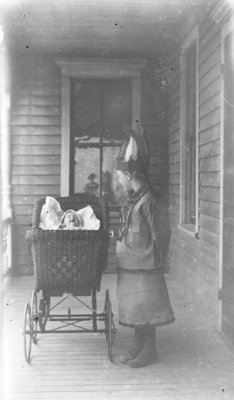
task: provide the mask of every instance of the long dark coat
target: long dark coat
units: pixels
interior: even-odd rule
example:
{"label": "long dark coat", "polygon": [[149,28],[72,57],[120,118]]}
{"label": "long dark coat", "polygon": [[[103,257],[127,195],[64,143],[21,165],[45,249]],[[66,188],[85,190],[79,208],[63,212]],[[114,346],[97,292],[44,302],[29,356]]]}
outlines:
{"label": "long dark coat", "polygon": [[150,324],[156,326],[168,324],[174,321],[174,317],[163,272],[162,266],[159,260],[159,256],[156,243],[158,234],[157,215],[160,209],[151,192],[141,188],[138,192],[134,194],[133,201],[126,201],[122,207],[122,234],[117,242],[116,251],[118,266],[118,279],[119,321],[121,325],[135,327]]}

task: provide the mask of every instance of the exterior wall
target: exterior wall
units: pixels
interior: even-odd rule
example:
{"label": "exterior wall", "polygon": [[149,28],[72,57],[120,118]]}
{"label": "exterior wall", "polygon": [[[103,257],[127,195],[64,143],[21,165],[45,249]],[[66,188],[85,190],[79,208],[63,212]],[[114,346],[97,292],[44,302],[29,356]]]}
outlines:
{"label": "exterior wall", "polygon": [[25,244],[25,231],[30,228],[33,203],[47,194],[60,195],[60,163],[61,147],[60,143],[61,137],[60,94],[60,72],[51,59],[47,57],[38,56],[33,58],[29,57],[19,58],[12,63],[12,99],[11,128],[12,150],[12,169],[11,176],[13,212],[14,216],[13,239],[13,264],[16,273],[32,273],[32,263]]}
{"label": "exterior wall", "polygon": [[[179,50],[173,61],[174,75],[170,90],[169,155],[169,188],[170,220],[172,232],[169,255],[171,271],[178,279],[183,280],[189,298],[194,301],[200,301],[209,312],[218,322],[219,302],[219,271],[220,221],[220,147],[221,89],[221,36],[220,27],[207,16],[205,22],[201,22],[199,28],[199,65],[198,69],[199,105],[199,118],[198,152],[199,156],[198,171],[198,202],[199,210],[198,223],[199,227],[198,238],[179,225],[180,217],[180,107],[182,100],[180,96],[180,54]],[[193,27],[191,23],[190,30]]]}
{"label": "exterior wall", "polygon": [[163,68],[161,68],[154,63],[148,63],[144,69],[142,75],[142,125],[149,145],[150,153],[149,177],[153,188],[161,194],[163,203],[166,207],[168,204],[168,113],[167,115],[168,103],[167,89],[163,84],[164,80],[163,75]]}
{"label": "exterior wall", "polygon": [[[60,70],[56,65],[53,59],[44,55],[39,55],[31,57],[19,56],[12,63],[12,97],[11,120],[12,154],[11,161],[12,167],[11,176],[13,212],[14,216],[13,241],[13,257],[14,273],[19,274],[32,274],[32,266],[31,257],[28,253],[24,238],[26,230],[30,229],[32,210],[35,201],[47,195],[55,196],[60,195],[61,163],[61,83]],[[142,82],[142,123],[149,140],[151,151],[150,174],[153,185],[167,198],[167,144],[166,123],[162,111],[163,104],[158,105],[158,98],[161,98],[158,82],[153,79],[153,67],[145,69]],[[116,264],[114,242],[110,247],[108,271],[114,271]],[[119,222],[118,212],[111,213],[110,228],[117,231]],[[154,107],[152,107],[152,98],[154,98]]]}

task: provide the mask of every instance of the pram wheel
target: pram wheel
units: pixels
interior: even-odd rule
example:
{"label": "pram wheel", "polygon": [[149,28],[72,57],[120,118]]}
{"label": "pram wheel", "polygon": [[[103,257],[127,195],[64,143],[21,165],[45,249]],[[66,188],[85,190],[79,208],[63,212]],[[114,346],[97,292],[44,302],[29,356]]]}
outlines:
{"label": "pram wheel", "polygon": [[45,331],[45,328],[49,314],[50,304],[50,297],[45,295],[44,291],[42,294],[42,299],[39,300],[39,312],[38,316],[39,322],[40,331],[43,332]]}
{"label": "pram wheel", "polygon": [[32,327],[32,339],[34,344],[36,344],[37,340],[38,326],[38,307],[37,294],[35,290],[33,290],[31,300],[31,309]]}
{"label": "pram wheel", "polygon": [[104,316],[105,332],[108,348],[108,357],[111,362],[112,360],[112,350],[113,342],[116,331],[113,320],[112,306],[110,300],[109,295],[109,291],[110,290],[106,289],[105,303],[104,308]]}
{"label": "pram wheel", "polygon": [[31,353],[32,337],[33,336],[32,329],[32,324],[31,311],[31,307],[29,303],[26,303],[25,307],[24,316],[23,332],[24,346],[24,351],[25,359],[29,364],[30,360]]}

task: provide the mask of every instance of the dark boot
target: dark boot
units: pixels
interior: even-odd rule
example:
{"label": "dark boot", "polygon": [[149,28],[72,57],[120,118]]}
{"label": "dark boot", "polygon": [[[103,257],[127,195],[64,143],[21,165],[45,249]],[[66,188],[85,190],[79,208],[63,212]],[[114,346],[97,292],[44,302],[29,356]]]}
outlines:
{"label": "dark boot", "polygon": [[136,328],[135,331],[135,335],[134,342],[133,346],[129,349],[126,355],[121,356],[120,362],[121,361],[122,363],[126,363],[130,360],[132,360],[137,357],[137,356],[142,349],[143,345],[144,332],[142,328]]}
{"label": "dark boot", "polygon": [[137,357],[127,362],[127,365],[134,368],[142,367],[155,363],[157,358],[157,353],[155,347],[155,328],[151,326],[148,326],[144,328],[144,343],[142,349],[138,354]]}

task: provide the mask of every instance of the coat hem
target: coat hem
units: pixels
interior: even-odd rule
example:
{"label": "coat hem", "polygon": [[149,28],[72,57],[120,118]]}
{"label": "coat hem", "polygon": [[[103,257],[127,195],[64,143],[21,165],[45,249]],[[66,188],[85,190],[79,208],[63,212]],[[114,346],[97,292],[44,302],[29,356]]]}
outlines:
{"label": "coat hem", "polygon": [[158,322],[153,323],[137,324],[131,324],[120,321],[119,322],[120,325],[124,327],[136,328],[143,327],[146,325],[150,325],[156,327],[170,324],[174,322],[175,320],[175,318],[173,318],[165,322],[160,322],[162,323]]}

